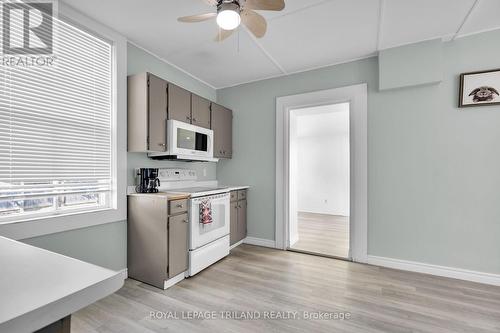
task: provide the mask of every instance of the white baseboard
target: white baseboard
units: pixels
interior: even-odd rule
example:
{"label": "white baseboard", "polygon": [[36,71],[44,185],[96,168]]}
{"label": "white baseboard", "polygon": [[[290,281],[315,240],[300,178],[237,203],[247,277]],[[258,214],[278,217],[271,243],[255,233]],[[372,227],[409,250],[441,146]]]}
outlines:
{"label": "white baseboard", "polygon": [[496,274],[480,272],[457,268],[429,264],[403,260],[369,255],[367,259],[367,263],[373,265],[396,269],[427,274],[451,278],[486,284],[500,286],[500,274]]}
{"label": "white baseboard", "polygon": [[274,240],[263,239],[259,238],[251,237],[246,237],[243,241],[243,243],[253,245],[259,246],[272,248],[276,248],[276,244]]}
{"label": "white baseboard", "polygon": [[164,283],[164,290],[165,290],[176,284],[184,279],[188,275],[187,271],[179,274],[168,280],[165,280]]}
{"label": "white baseboard", "polygon": [[124,280],[128,278],[128,268],[126,268],[119,271],[119,272],[123,279]]}
{"label": "white baseboard", "polygon": [[230,246],[230,250],[231,250],[240,245],[243,244],[244,240],[244,239]]}

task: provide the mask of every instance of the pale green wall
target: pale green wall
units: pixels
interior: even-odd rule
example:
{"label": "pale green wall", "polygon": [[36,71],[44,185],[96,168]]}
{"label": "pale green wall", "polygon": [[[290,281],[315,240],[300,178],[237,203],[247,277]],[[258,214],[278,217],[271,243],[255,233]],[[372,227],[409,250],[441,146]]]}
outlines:
{"label": "pale green wall", "polygon": [[58,253],[79,259],[88,262],[115,270],[120,270],[127,267],[127,260],[126,256],[127,248],[127,228],[126,221],[112,223],[91,227],[74,230],[33,238],[23,240],[23,242]]}
{"label": "pale green wall", "polygon": [[[89,228],[85,228],[27,239],[23,240],[24,242],[102,266],[117,270],[126,268],[127,262],[127,228],[126,221],[122,221]],[[211,88],[138,48],[128,44],[128,73],[133,74],[145,71],[151,72],[169,81],[185,88],[211,100],[216,100],[216,91]],[[216,165],[212,163],[200,163],[153,161],[147,158],[145,154],[128,153],[128,184],[133,185],[133,167],[178,167],[197,169],[200,179],[216,179]],[[206,167],[207,176],[203,177],[203,171]]]}
{"label": "pale green wall", "polygon": [[275,226],[275,110],[276,97],[367,82],[369,87],[368,134],[368,202],[369,255],[374,255],[494,273],[500,273],[499,253],[500,217],[499,191],[500,185],[500,106],[458,109],[458,75],[463,72],[500,67],[500,30],[460,39],[444,44],[444,70],[443,83],[378,92],[378,58],[372,58],[298,74],[243,85],[218,91],[218,102],[234,109],[233,160],[218,162],[217,178],[224,183],[247,184],[252,186],[248,199],[248,236],[274,240]]}
{"label": "pale green wall", "polygon": [[382,90],[413,86],[431,83],[437,83],[443,80],[443,44],[441,39],[437,39],[384,50],[379,52],[379,89]]}

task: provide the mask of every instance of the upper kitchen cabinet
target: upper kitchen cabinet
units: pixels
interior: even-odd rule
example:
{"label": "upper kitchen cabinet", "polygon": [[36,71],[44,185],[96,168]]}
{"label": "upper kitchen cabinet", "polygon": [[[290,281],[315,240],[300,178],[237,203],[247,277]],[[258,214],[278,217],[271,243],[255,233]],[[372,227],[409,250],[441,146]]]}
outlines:
{"label": "upper kitchen cabinet", "polygon": [[214,134],[213,150],[215,158],[232,158],[232,114],[231,110],[208,100],[180,87],[170,83],[150,73],[143,73],[128,76],[128,152],[165,152],[168,146],[167,119],[180,121],[213,130]]}
{"label": "upper kitchen cabinet", "polygon": [[143,152],[147,151],[158,152],[162,152],[166,150],[166,130],[167,108],[167,101],[168,97],[166,81],[149,73],[142,73],[128,77],[128,151],[133,152]]}
{"label": "upper kitchen cabinet", "polygon": [[191,124],[209,129],[211,128],[211,111],[210,109],[211,105],[210,101],[199,96],[191,93]]}
{"label": "upper kitchen cabinet", "polygon": [[188,91],[180,87],[170,83],[168,85],[168,119],[191,123],[191,93]]}
{"label": "upper kitchen cabinet", "polygon": [[214,133],[214,157],[219,158],[232,158],[232,111],[226,108],[215,103],[212,103],[211,110],[211,127]]}

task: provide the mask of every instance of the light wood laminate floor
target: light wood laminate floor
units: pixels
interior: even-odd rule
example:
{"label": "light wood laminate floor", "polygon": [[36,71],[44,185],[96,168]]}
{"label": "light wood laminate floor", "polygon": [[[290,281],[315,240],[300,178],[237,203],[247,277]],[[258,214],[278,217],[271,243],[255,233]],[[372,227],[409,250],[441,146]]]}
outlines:
{"label": "light wood laminate floor", "polygon": [[[247,245],[242,245],[233,250],[229,256],[191,278],[185,280],[165,291],[128,279],[123,288],[114,294],[74,314],[72,321],[72,333],[121,332],[252,332],[420,332],[439,333],[473,332],[477,333],[500,332],[500,287],[491,286],[415,273],[406,272],[287,251],[282,251]],[[263,311],[297,311],[300,319],[229,320],[218,319],[150,319],[150,311],[175,311],[180,318],[183,310],[187,315],[193,311],[258,311],[264,316]],[[347,320],[307,320],[303,318],[304,312],[348,312],[352,316]]]}
{"label": "light wood laminate floor", "polygon": [[296,250],[343,258],[348,258],[349,254],[349,217],[312,213],[298,212],[298,230],[299,240],[291,246],[291,249]]}

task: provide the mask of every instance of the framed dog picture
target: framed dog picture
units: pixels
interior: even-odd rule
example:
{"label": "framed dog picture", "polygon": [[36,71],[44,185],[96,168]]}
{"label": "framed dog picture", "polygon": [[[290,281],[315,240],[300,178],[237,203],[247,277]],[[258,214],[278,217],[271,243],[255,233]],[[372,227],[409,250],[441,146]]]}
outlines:
{"label": "framed dog picture", "polygon": [[484,71],[477,72],[465,73],[460,75],[460,94],[459,107],[466,107],[490,105],[496,105],[500,104],[500,69]]}

